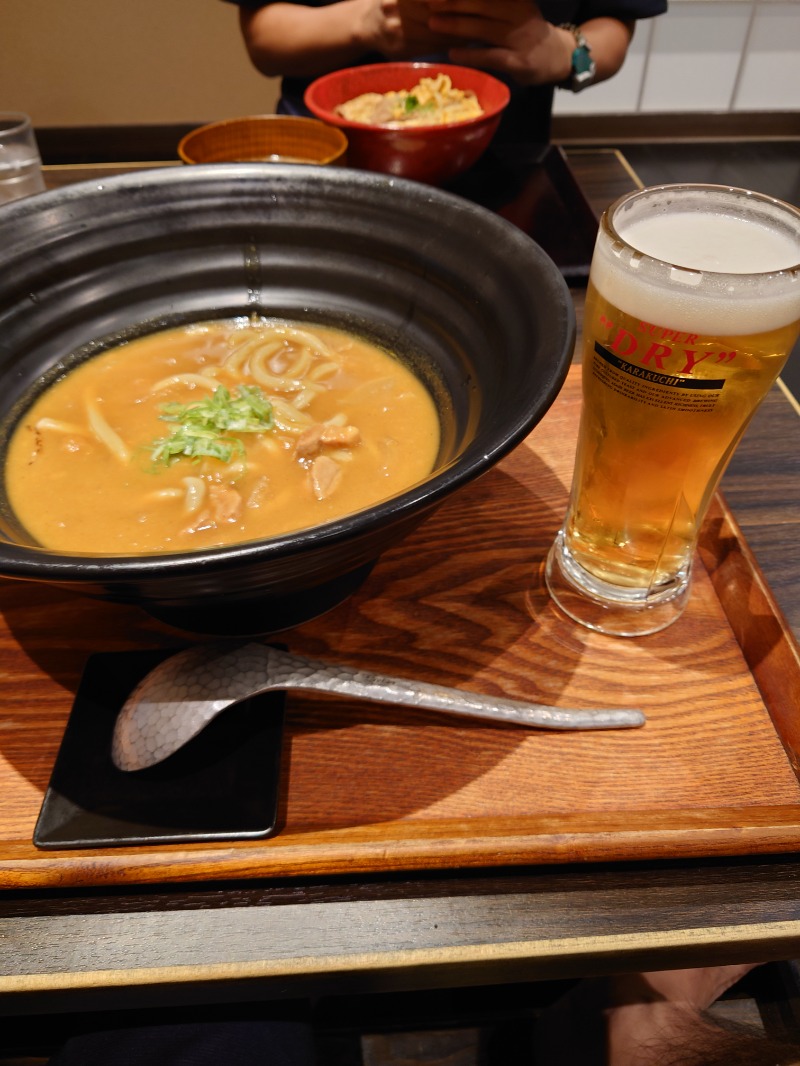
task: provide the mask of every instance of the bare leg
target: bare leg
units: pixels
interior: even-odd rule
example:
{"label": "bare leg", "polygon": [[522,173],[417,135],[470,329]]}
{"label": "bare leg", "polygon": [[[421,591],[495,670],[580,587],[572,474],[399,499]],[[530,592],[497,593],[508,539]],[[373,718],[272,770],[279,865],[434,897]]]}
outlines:
{"label": "bare leg", "polygon": [[536,1066],[553,1066],[574,1063],[584,1066],[656,1066],[664,1061],[665,1049],[674,1050],[684,1032],[705,1025],[713,1032],[714,1025],[704,1020],[701,1013],[755,966],[746,965],[641,973],[583,981],[543,1013],[537,1026]]}

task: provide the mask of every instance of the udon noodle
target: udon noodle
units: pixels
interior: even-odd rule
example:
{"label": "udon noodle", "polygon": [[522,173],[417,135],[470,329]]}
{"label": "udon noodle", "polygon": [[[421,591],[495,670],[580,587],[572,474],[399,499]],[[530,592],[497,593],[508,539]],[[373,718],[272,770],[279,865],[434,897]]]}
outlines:
{"label": "udon noodle", "polygon": [[366,93],[343,103],[336,108],[337,113],[349,121],[391,127],[408,127],[452,124],[479,117],[484,113],[474,92],[454,88],[448,75],[440,73],[434,77],[423,77],[418,84],[409,90],[400,90],[383,93]]}
{"label": "udon noodle", "polygon": [[272,536],[330,521],[396,494],[425,478],[434,465],[439,443],[439,420],[432,397],[416,376],[397,358],[360,338],[333,329],[288,322],[248,320],[203,323],[151,335],[119,346],[83,363],[41,394],[13,432],[6,464],[6,485],[12,510],[34,538],[45,547],[61,551],[118,554],[183,551]]}

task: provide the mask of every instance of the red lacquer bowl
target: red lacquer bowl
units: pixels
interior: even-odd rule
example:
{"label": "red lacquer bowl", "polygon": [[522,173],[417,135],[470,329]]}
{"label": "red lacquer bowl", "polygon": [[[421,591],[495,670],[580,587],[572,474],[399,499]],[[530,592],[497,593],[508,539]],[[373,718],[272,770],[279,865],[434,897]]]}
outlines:
{"label": "red lacquer bowl", "polygon": [[[348,164],[353,166],[441,186],[473,165],[484,152],[493,138],[510,97],[509,89],[503,82],[480,70],[447,64],[412,62],[389,62],[339,70],[316,79],[305,92],[305,104],[315,117],[342,130],[348,138]],[[348,121],[335,112],[337,106],[366,92],[384,93],[392,90],[411,89],[424,77],[433,76],[441,72],[448,74],[455,88],[474,91],[484,113],[478,118],[448,125],[417,126],[404,129],[390,128]]]}

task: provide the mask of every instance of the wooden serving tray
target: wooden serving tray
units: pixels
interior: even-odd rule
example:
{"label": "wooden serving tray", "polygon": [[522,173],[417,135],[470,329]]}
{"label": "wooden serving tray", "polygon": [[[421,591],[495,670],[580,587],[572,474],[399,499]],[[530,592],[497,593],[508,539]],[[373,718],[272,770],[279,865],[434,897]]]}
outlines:
{"label": "wooden serving tray", "polygon": [[36,585],[0,582],[0,883],[5,887],[98,885],[530,864],[789,852],[800,846],[800,787],[795,771],[800,737],[794,711],[800,703],[799,652],[723,499],[717,498],[705,527],[690,607],[680,622],[658,635],[636,639],[610,638],[582,629],[558,613],[541,590],[540,566],[565,511],[580,404],[580,369],[574,368],[554,406],[526,442],[487,475],[458,493],[400,545],[386,554],[358,593],[328,615],[281,637],[290,650],[424,680],[566,706],[639,706],[649,716],[647,726],[637,731],[558,734],[456,720],[432,713],[292,695],[287,700],[278,834],[266,840],[41,852],[30,841],[85,660],[92,652],[177,647],[188,640],[131,607],[95,602]]}

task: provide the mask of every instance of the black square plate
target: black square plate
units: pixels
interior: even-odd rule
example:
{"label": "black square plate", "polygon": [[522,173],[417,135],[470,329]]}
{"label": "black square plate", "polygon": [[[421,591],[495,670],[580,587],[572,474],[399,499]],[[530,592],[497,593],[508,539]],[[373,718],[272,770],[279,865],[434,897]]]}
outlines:
{"label": "black square plate", "polygon": [[234,705],[211,722],[197,737],[159,765],[132,773],[117,770],[110,753],[114,724],[122,704],[141,678],[172,652],[97,653],[87,662],[33,835],[33,843],[41,849],[63,849],[265,838],[276,830],[284,717],[284,692],[272,692]]}

